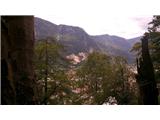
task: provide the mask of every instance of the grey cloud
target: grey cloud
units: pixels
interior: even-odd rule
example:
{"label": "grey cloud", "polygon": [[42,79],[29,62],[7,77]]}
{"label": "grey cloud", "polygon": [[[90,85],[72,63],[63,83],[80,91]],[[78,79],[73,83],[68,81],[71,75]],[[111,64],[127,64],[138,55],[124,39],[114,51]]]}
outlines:
{"label": "grey cloud", "polygon": [[152,18],[152,16],[137,16],[139,17],[135,17],[131,18],[132,20],[136,22],[139,27],[143,30],[146,30],[148,27],[148,23],[151,22]]}

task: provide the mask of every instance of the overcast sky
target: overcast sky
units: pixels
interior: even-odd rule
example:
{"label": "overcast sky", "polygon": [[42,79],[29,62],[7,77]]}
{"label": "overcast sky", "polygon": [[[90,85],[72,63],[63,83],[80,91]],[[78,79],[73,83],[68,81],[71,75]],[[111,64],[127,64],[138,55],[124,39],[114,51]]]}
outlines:
{"label": "overcast sky", "polygon": [[[118,0],[65,0],[54,0],[53,4],[48,6],[44,9],[48,9],[49,13],[47,14],[39,14],[35,16],[37,16],[50,21],[56,24],[63,24],[75,26],[78,26],[84,29],[88,34],[93,35],[99,35],[104,34],[117,35],[126,38],[131,38],[143,35],[143,34],[147,29],[147,24],[151,21],[152,17],[152,14],[149,15],[148,9],[148,5],[143,2],[139,1],[138,3],[134,3],[134,1]],[[156,6],[150,6],[150,8],[156,8]],[[148,2],[147,0],[146,3],[151,4]],[[143,6],[142,8],[142,4],[144,4]]]}
{"label": "overcast sky", "polygon": [[108,15],[100,16],[95,14],[95,16],[90,16],[89,13],[86,17],[82,12],[82,14],[78,16],[74,16],[66,15],[65,13],[61,13],[61,14],[56,13],[56,15],[43,15],[37,16],[50,21],[56,24],[64,24],[69,25],[82,27],[88,34],[93,35],[99,35],[104,34],[117,35],[126,38],[131,38],[143,35],[143,34],[147,29],[147,24],[152,20],[152,16],[106,16]]}
{"label": "overcast sky", "polygon": [[[95,35],[105,34],[116,35],[121,36],[127,38],[131,38],[139,36],[143,34],[147,28],[147,23],[151,21],[152,15],[155,14],[159,13],[160,9],[160,7],[159,0],[41,0],[37,1],[29,0],[26,1],[18,0],[18,3],[24,4],[22,5],[18,5],[18,7],[14,5],[15,1],[6,0],[5,0],[1,7],[0,7],[2,12],[6,11],[6,13],[14,12],[14,14],[18,14],[22,15],[28,13],[36,16],[50,21],[56,24],[63,24],[77,26],[82,27],[88,34]],[[8,6],[8,9],[6,9],[6,6]],[[8,1],[9,1],[10,4],[8,4]],[[29,3],[31,2],[32,4]]]}

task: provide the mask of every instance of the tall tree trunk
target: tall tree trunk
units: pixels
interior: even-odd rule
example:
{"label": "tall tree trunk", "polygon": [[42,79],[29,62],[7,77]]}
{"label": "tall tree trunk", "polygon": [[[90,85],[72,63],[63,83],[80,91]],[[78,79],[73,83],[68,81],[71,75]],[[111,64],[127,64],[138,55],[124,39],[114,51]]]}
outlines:
{"label": "tall tree trunk", "polygon": [[[9,61],[10,59],[10,64],[12,68],[12,75],[15,91],[15,104],[35,104],[35,95],[34,90],[35,86],[33,64],[33,60],[34,36],[34,17],[32,16],[3,16],[4,19],[7,25],[7,35],[6,35],[8,39],[7,38],[7,47],[8,45],[7,51],[8,52],[4,54],[7,54],[6,61]],[[2,88],[2,91],[6,89],[4,88]],[[6,42],[6,41],[2,40],[2,42]],[[7,81],[4,81],[4,85],[6,82]]]}
{"label": "tall tree trunk", "polygon": [[138,61],[137,62],[137,71],[138,69],[137,81],[139,85],[140,91],[140,95],[142,100],[142,104],[149,105],[154,105],[158,104],[158,91],[156,87],[156,83],[154,74],[154,70],[151,58],[150,57],[148,46],[148,43],[149,35],[147,32],[144,37],[142,39],[142,58]]}
{"label": "tall tree trunk", "polygon": [[46,57],[45,61],[46,63],[45,62],[46,66],[45,70],[46,68],[45,73],[45,99],[44,104],[47,105],[47,99],[46,99],[48,95],[47,96],[48,91],[48,87],[47,89],[48,83],[47,81],[48,77],[48,48],[47,50],[48,46],[48,40],[46,38],[46,46],[45,51]]}

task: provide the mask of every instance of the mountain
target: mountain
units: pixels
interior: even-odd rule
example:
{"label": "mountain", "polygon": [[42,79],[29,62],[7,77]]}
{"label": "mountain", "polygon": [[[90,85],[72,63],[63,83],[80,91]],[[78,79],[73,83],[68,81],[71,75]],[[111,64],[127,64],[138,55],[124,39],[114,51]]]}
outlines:
{"label": "mountain", "polygon": [[94,41],[98,44],[100,44],[104,46],[106,46],[104,47],[109,49],[107,49],[109,53],[110,50],[112,54],[112,50],[115,49],[117,50],[126,52],[127,51],[131,48],[131,46],[128,41],[124,38],[116,36],[112,36],[105,34],[107,35],[103,35],[91,36]]}
{"label": "mountain", "polygon": [[76,53],[76,54],[80,52],[89,52],[93,50],[97,50],[99,49],[97,45],[90,37],[82,28],[71,26],[63,25],[59,25],[58,28],[59,28],[58,31],[59,29],[59,34],[57,34],[58,39],[60,43],[62,43],[65,47],[66,45],[68,53]]}
{"label": "mountain", "polygon": [[36,39],[43,39],[47,37],[52,36],[58,33],[58,26],[57,25],[43,19],[39,18],[35,18],[35,25],[34,23],[35,31],[35,35]]}
{"label": "mountain", "polygon": [[126,39],[121,37],[116,36],[112,36],[107,34],[106,35],[102,35],[92,36],[92,39],[98,44],[100,44],[98,45],[102,47],[100,47],[102,52],[103,51],[104,51],[112,55],[118,56],[122,56],[126,58],[129,61],[127,62],[132,62],[134,58],[134,56],[129,52],[131,47],[131,46],[130,42]]}
{"label": "mountain", "polygon": [[137,42],[140,42],[140,40],[142,37],[141,35],[140,37],[132,38],[133,39],[128,39],[129,43],[130,43],[131,47]]}
{"label": "mountain", "polygon": [[37,40],[39,39],[43,39],[47,37],[55,37],[57,40],[59,42],[65,46],[67,55],[74,54],[72,53],[77,54],[81,52],[85,52],[86,53],[90,52],[94,50],[113,55],[126,57],[125,58],[129,61],[127,62],[133,62],[134,58],[134,57],[129,51],[134,43],[138,41],[140,37],[134,38],[129,40],[118,36],[112,36],[107,34],[103,35],[98,35],[92,36],[86,33],[82,28],[73,26],[63,25],[57,25],[48,21],[44,20],[40,18],[35,18],[35,36]]}
{"label": "mountain", "polygon": [[73,53],[78,54],[80,52],[88,52],[92,50],[98,50],[98,46],[96,44],[90,37],[82,28],[78,27],[63,25],[56,25],[52,23],[45,20],[39,18],[35,18],[35,27],[36,35],[35,33],[36,39],[43,39],[47,37],[55,37],[58,41],[59,42],[63,44],[67,50],[66,51],[67,54],[71,54]]}
{"label": "mountain", "polygon": [[128,41],[124,38],[121,37],[108,35],[106,34],[107,35],[102,35],[92,36],[93,39],[97,42],[99,42],[107,46],[111,46],[115,48],[123,50],[127,50],[131,47],[129,43],[129,41]]}

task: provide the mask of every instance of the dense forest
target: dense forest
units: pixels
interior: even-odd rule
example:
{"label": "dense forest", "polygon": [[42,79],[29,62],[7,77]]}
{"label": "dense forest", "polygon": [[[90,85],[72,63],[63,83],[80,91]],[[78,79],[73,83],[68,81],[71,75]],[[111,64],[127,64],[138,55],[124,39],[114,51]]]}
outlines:
{"label": "dense forest", "polygon": [[[1,46],[2,50],[1,59],[1,90],[2,92],[1,97],[2,99],[1,104],[6,105],[10,104],[11,105],[156,105],[160,104],[160,97],[159,93],[160,89],[160,16],[154,15],[148,26],[148,31],[137,39],[141,39],[133,45],[130,51],[128,46],[126,49],[128,51],[125,55],[135,54],[128,58],[129,60],[133,57],[137,59],[131,62],[122,55],[117,53],[125,53],[118,50],[112,49],[116,51],[116,55],[108,54],[104,46],[99,49],[97,45],[105,45],[101,42],[99,42],[100,37],[91,36],[97,44],[93,42],[91,43],[91,39],[85,34],[83,36],[79,35],[79,40],[75,41],[74,47],[71,43],[76,36],[69,34],[63,36],[63,43],[54,35],[39,38],[35,36],[40,33],[35,32],[35,20],[34,16],[1,16]],[[85,52],[77,52],[77,48],[81,50],[84,45]],[[88,44],[92,44],[94,49],[87,48]],[[86,44],[83,44],[81,40],[84,36]],[[117,41],[117,36],[113,38]],[[58,31],[54,31],[52,34],[56,33]],[[61,30],[64,26],[60,26]],[[72,52],[76,50],[76,54]],[[78,30],[77,35],[79,32],[79,27]],[[66,51],[70,48],[70,51]]]}

